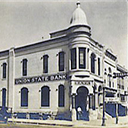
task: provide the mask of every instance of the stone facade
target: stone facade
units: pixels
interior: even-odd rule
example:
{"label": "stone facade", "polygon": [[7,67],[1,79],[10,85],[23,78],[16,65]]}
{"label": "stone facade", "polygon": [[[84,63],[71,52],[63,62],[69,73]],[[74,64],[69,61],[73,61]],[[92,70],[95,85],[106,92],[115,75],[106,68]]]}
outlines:
{"label": "stone facade", "polygon": [[[70,26],[66,29],[52,33],[50,33],[51,38],[45,41],[35,43],[30,45],[17,48],[12,48],[9,50],[0,52],[0,62],[1,66],[0,71],[1,72],[0,87],[0,106],[3,106],[10,110],[11,113],[15,113],[17,118],[32,118],[32,113],[34,118],[40,118],[53,119],[82,120],[89,120],[96,119],[102,117],[103,95],[103,87],[107,88],[106,89],[106,93],[107,103],[108,107],[115,104],[118,99],[118,103],[122,108],[121,110],[127,109],[128,99],[127,95],[128,91],[128,83],[127,78],[122,78],[122,83],[119,87],[118,82],[119,82],[118,78],[113,78],[113,73],[124,73],[128,71],[118,64],[116,55],[109,49],[105,49],[105,47],[97,42],[91,38],[91,27],[88,25],[85,13],[83,11],[80,7],[80,3],[77,3],[77,8],[74,12],[72,17]],[[46,55],[48,56],[48,60],[47,64],[48,70],[45,74],[44,72],[44,64],[45,66],[44,57]],[[58,97],[62,95],[59,92],[59,86],[63,84],[63,103]],[[49,89],[48,95],[45,97],[43,94],[42,87],[48,87]],[[64,60],[60,62],[59,57],[60,52],[64,52]],[[59,63],[64,63],[63,64],[65,68],[61,71],[59,71]],[[49,100],[48,105],[42,105],[45,100],[45,98]],[[109,109],[105,111],[110,115],[114,117],[114,114],[112,115]],[[26,69],[23,65],[25,59],[27,64]],[[27,92],[22,94],[22,89],[27,89]],[[26,75],[23,75],[23,67],[26,72]],[[77,110],[80,106],[81,112]],[[7,91],[3,91],[4,88]],[[6,69],[2,68],[5,66]],[[124,105],[126,107],[123,109]]]}

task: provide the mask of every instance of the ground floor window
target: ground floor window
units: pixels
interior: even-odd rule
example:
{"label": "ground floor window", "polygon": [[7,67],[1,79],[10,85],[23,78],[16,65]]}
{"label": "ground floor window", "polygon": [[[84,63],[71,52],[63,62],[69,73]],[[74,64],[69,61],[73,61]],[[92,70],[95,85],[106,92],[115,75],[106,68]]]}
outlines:
{"label": "ground floor window", "polygon": [[28,89],[26,88],[22,88],[21,91],[21,107],[27,107],[28,105]]}
{"label": "ground floor window", "polygon": [[45,86],[41,88],[41,106],[44,107],[49,107],[50,105],[50,90],[48,86]]}
{"label": "ground floor window", "polygon": [[59,85],[58,92],[58,106],[60,107],[64,107],[65,103],[65,90],[63,85]]}
{"label": "ground floor window", "polygon": [[6,104],[6,89],[4,87],[2,90],[2,106],[4,106],[5,108]]}

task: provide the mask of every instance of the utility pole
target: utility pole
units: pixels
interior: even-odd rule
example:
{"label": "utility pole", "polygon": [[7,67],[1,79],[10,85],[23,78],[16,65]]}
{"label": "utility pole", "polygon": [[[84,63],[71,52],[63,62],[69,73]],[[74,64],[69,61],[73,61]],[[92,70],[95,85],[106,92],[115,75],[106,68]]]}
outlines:
{"label": "utility pole", "polygon": [[105,87],[103,87],[103,113],[102,122],[102,126],[103,126],[107,125],[105,123]]}
{"label": "utility pole", "polygon": [[[116,102],[116,124],[118,124],[118,99]],[[118,98],[118,90],[117,92],[117,100]]]}

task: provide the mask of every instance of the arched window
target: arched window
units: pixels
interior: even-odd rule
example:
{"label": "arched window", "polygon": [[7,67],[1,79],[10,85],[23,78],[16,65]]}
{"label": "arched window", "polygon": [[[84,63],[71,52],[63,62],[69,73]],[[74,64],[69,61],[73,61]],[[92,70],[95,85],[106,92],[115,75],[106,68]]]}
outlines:
{"label": "arched window", "polygon": [[100,58],[98,58],[98,75],[100,75]]}
{"label": "arched window", "polygon": [[22,88],[21,91],[21,107],[27,107],[28,105],[28,89],[26,88]]}
{"label": "arched window", "polygon": [[48,55],[44,55],[43,58],[43,73],[48,73],[48,58],[49,56]]}
{"label": "arched window", "polygon": [[110,67],[109,67],[108,71],[109,71],[108,77],[109,87],[111,87],[112,79],[112,74],[111,76],[112,71]]}
{"label": "arched window", "polygon": [[41,106],[44,107],[49,107],[50,105],[50,90],[48,86],[45,86],[41,88]]}
{"label": "arched window", "polygon": [[3,64],[3,78],[6,78],[6,65],[8,64],[4,63]]}
{"label": "arched window", "polygon": [[95,73],[95,60],[96,56],[93,52],[91,55],[91,72],[94,73]]}
{"label": "arched window", "polygon": [[2,90],[2,106],[4,106],[5,108],[6,104],[6,89],[4,87]]}
{"label": "arched window", "polygon": [[22,74],[23,76],[27,76],[27,62],[28,60],[27,59],[23,59],[22,64]]}
{"label": "arched window", "polygon": [[59,71],[64,71],[64,52],[62,51],[63,52],[59,52]]}
{"label": "arched window", "polygon": [[58,106],[60,107],[64,107],[65,103],[65,92],[64,85],[59,85],[58,90]]}

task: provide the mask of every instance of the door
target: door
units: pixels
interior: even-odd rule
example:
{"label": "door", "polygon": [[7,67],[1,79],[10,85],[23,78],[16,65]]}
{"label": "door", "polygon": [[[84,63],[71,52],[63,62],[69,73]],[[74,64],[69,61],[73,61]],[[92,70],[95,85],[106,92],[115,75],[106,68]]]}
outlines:
{"label": "door", "polygon": [[85,87],[79,87],[77,90],[77,95],[75,101],[76,99],[76,104],[75,109],[76,107],[77,120],[87,120],[88,122],[89,118],[88,105],[88,89]]}

